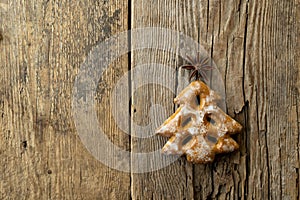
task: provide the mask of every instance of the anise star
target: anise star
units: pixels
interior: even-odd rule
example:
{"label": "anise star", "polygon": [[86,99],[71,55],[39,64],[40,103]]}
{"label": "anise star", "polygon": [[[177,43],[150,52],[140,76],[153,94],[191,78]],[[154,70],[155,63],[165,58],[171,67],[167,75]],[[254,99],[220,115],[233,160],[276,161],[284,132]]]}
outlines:
{"label": "anise star", "polygon": [[201,56],[200,52],[198,52],[196,56],[196,58],[193,58],[187,55],[188,56],[186,56],[189,63],[190,64],[185,64],[181,66],[183,69],[192,70],[192,71],[189,78],[190,82],[195,75],[195,80],[197,80],[201,79],[205,82],[207,83],[208,79],[206,73],[206,71],[212,70],[213,68],[211,65],[211,61],[209,57],[207,56]]}

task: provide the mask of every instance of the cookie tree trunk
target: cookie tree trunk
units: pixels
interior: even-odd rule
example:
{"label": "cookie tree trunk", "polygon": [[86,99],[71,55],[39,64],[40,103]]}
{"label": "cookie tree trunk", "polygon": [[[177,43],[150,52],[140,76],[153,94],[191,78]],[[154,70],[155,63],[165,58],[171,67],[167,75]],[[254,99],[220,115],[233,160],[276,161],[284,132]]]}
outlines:
{"label": "cookie tree trunk", "polygon": [[[299,172],[300,121],[299,28],[299,0],[294,0],[225,0],[212,0],[160,1],[156,0],[110,1],[56,1],[28,0],[24,1],[0,0],[0,185],[0,199],[177,199],[300,199]],[[109,168],[97,161],[85,148],[79,138],[72,118],[71,101],[73,84],[81,63],[96,44],[121,31],[148,26],[158,26],[180,31],[198,41],[208,50],[222,73],[226,90],[227,113],[244,126],[244,131],[235,138],[241,149],[237,152],[219,157],[212,165],[192,165],[182,158],[166,168],[154,172],[141,174],[119,172]],[[111,113],[105,111],[110,110],[110,95],[115,84],[122,75],[139,64],[152,63],[161,63],[175,68],[184,62],[176,55],[154,49],[135,51],[121,57],[113,63],[99,83],[96,107],[99,119],[104,119],[101,125],[110,140],[121,148],[134,151],[141,145],[145,153],[162,147],[167,139],[138,139],[122,132],[115,123]],[[131,118],[124,121],[129,126],[133,123],[145,125],[151,122],[147,116],[152,103],[158,103],[166,107],[169,115],[176,109],[171,101],[176,96],[166,89],[155,85],[148,85],[136,91],[132,91]],[[185,86],[180,77],[188,75],[181,72],[173,75],[177,82],[172,87],[179,93]],[[135,82],[128,82],[128,87],[143,82],[136,73],[130,78]],[[130,131],[135,134],[133,126]]]}

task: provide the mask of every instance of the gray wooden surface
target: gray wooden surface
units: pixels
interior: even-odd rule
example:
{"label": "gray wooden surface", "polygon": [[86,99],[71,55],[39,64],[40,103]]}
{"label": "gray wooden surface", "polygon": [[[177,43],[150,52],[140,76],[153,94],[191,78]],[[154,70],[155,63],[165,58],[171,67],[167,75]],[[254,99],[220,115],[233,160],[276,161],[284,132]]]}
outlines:
{"label": "gray wooden surface", "polygon": [[[206,0],[176,0],[172,1],[146,0],[123,1],[111,0],[98,1],[86,0],[82,1],[0,0],[0,177],[0,199],[293,199],[300,199],[299,173],[300,163],[300,104],[299,89],[300,85],[299,38],[300,4],[299,0]],[[74,82],[81,64],[86,58],[91,49],[98,43],[121,31],[149,26],[162,27],[182,32],[202,44],[213,58],[219,69],[225,82],[227,113],[241,123],[245,130],[235,138],[240,145],[240,150],[229,155],[220,156],[212,165],[194,165],[187,163],[184,157],[167,167],[153,172],[145,173],[127,173],[109,168],[93,157],[81,142],[72,117],[71,99]],[[137,50],[120,57],[111,65],[99,83],[96,97],[97,103],[96,110],[103,129],[113,143],[128,151],[142,150],[146,152],[161,148],[166,139],[139,139],[122,132],[115,122],[110,110],[110,96],[118,78],[136,66],[145,63],[159,63],[171,66],[175,69],[184,62],[182,58],[161,50]],[[144,125],[150,123],[148,113],[152,103],[157,103],[166,107],[169,116],[174,110],[173,99],[175,94],[164,88],[151,84],[132,92],[132,99],[129,105],[131,112],[131,119],[125,119],[133,135],[136,131],[132,123]],[[128,87],[142,82],[138,72],[131,77],[134,82],[128,82]],[[177,90],[185,86],[179,81],[172,89]],[[178,80],[181,73],[174,73],[174,79]],[[130,44],[134,47],[138,41],[134,41]]]}

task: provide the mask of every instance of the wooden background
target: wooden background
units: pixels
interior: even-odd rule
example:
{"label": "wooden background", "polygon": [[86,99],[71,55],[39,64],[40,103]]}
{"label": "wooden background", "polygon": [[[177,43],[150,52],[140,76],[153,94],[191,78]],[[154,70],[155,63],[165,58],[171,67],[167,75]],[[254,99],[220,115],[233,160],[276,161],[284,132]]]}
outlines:
{"label": "wooden background", "polygon": [[[299,145],[300,105],[299,88],[300,84],[299,39],[300,4],[299,0],[143,0],[124,1],[112,0],[94,1],[90,0],[78,1],[64,0],[60,1],[48,0],[0,0],[0,179],[0,199],[290,199],[295,200],[300,198],[300,160]],[[200,42],[212,56],[224,79],[226,90],[227,113],[241,123],[246,128],[236,139],[241,147],[239,151],[232,154],[219,157],[215,163],[207,165],[192,165],[182,158],[166,168],[154,172],[141,174],[126,173],[111,169],[95,159],[86,149],[79,139],[71,113],[71,101],[73,84],[81,64],[93,46],[116,33],[130,29],[149,26],[159,26],[182,32]],[[97,97],[98,118],[108,120],[101,125],[114,143],[124,149],[134,151],[140,141],[123,133],[114,122],[110,114],[103,115],[103,110],[108,109],[110,93],[117,80],[127,71],[139,64],[153,62],[171,65],[175,68],[184,62],[182,58],[156,50],[139,50],[123,56],[113,63],[100,82]],[[152,102],[159,102],[168,109],[169,114],[173,113],[172,93],[152,85],[148,85],[134,92],[132,98],[135,104],[130,106],[132,113],[128,123],[134,122],[143,125],[150,123],[147,114]],[[151,139],[143,142],[143,148],[148,151],[156,145]],[[161,138],[160,146],[167,140]],[[165,93],[163,100],[160,94]]]}

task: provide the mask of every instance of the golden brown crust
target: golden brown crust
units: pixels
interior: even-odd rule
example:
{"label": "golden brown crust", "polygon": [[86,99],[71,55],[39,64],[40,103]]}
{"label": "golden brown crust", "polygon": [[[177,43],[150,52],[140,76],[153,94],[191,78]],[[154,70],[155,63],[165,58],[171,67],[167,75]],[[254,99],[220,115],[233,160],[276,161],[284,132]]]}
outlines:
{"label": "golden brown crust", "polygon": [[180,104],[180,106],[173,115],[172,115],[157,129],[156,133],[166,137],[171,137],[162,149],[163,153],[167,154],[186,155],[188,161],[195,163],[208,163],[214,161],[215,154],[231,152],[238,149],[239,145],[229,136],[237,133],[242,130],[242,126],[221,110],[217,105],[217,103],[221,98],[217,93],[209,89],[209,87],[201,81],[194,81],[186,88],[174,99],[174,103]]}

